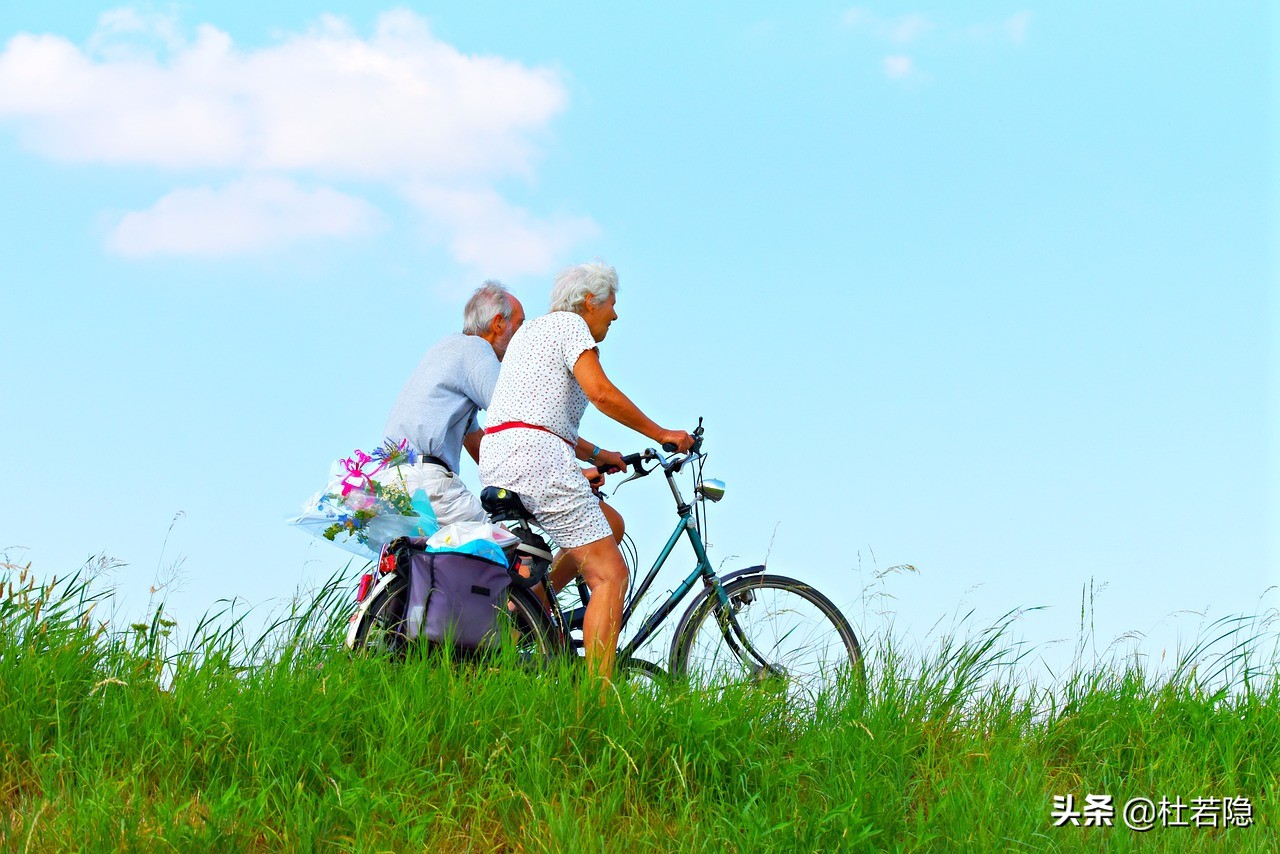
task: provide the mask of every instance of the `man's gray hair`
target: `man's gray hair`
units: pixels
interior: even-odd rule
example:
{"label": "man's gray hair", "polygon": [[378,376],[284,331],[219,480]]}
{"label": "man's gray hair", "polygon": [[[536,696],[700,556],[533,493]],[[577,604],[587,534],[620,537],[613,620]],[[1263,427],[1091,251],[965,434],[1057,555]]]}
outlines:
{"label": "man's gray hair", "polygon": [[487,332],[494,317],[500,314],[505,320],[510,320],[513,310],[509,292],[503,284],[496,280],[487,280],[474,292],[465,305],[463,332],[470,335],[481,335]]}
{"label": "man's gray hair", "polygon": [[619,291],[616,269],[601,260],[596,260],[564,269],[556,276],[551,294],[550,309],[554,311],[564,311],[577,312],[585,305],[587,295],[593,295],[595,303],[600,304]]}

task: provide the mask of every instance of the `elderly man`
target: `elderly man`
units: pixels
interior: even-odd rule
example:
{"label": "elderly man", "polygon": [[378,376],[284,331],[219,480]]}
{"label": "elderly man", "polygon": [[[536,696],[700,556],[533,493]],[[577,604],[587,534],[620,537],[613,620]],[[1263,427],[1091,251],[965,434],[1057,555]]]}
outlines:
{"label": "elderly man", "polygon": [[488,519],[478,500],[457,477],[462,447],[477,461],[482,433],[475,418],[479,410],[488,408],[508,344],[525,319],[522,305],[499,281],[489,280],[476,290],[465,305],[463,331],[447,336],[429,349],[400,392],[385,426],[384,436],[396,442],[406,439],[419,456],[416,464],[386,471],[377,479],[402,481],[420,514],[425,515],[429,507],[439,525]]}

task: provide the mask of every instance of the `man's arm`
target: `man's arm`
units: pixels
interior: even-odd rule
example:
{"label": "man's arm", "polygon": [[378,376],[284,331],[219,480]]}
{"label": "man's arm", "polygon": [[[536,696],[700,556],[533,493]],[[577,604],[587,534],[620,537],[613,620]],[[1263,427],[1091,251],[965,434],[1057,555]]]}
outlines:
{"label": "man's arm", "polygon": [[479,463],[479,457],[480,443],[484,433],[483,429],[478,429],[465,435],[463,439],[463,446],[468,453],[477,464]]}
{"label": "man's arm", "polygon": [[[487,410],[491,402],[500,367],[500,363],[493,354],[490,344],[486,340],[485,345],[489,349],[484,358],[476,359],[469,374],[470,388],[466,393],[479,410]],[[476,429],[463,436],[463,447],[478,465],[480,441],[484,434],[477,420],[477,416],[473,412],[469,427],[474,425]]]}

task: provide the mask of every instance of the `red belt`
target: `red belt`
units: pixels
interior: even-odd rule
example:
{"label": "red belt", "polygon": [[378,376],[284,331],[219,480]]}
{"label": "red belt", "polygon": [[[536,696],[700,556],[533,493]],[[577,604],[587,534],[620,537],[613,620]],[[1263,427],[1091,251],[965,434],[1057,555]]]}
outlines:
{"label": "red belt", "polygon": [[520,421],[511,421],[484,428],[484,432],[486,435],[495,433],[514,428],[524,428],[537,430],[548,433],[560,439],[572,448],[576,448],[575,443],[571,442],[548,428],[540,425],[532,424]]}

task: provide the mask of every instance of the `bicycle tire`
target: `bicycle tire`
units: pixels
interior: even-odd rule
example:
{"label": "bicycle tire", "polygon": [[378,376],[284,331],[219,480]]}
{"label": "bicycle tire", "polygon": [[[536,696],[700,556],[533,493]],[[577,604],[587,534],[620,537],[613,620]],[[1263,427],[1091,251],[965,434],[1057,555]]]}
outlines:
{"label": "bicycle tire", "polygon": [[617,666],[617,676],[619,680],[652,694],[669,688],[672,683],[671,678],[668,672],[655,663],[643,659],[632,658],[624,660],[619,660]]}
{"label": "bicycle tire", "polygon": [[409,645],[408,637],[403,633],[404,615],[408,597],[408,578],[397,574],[393,576],[387,586],[377,593],[360,621],[351,647],[352,653],[374,657],[385,657],[395,660],[403,659]]}
{"label": "bicycle tire", "polygon": [[[549,616],[537,597],[532,591],[512,586],[508,591],[508,608],[505,615],[499,618],[498,649],[502,650],[501,638],[511,640],[510,649],[520,665],[532,667],[544,667],[560,650],[560,645],[554,640],[557,636]],[[510,626],[509,632],[504,626]]]}
{"label": "bicycle tire", "polygon": [[673,639],[669,668],[673,677],[706,687],[736,682],[768,682],[784,677],[788,696],[810,704],[824,694],[832,699],[844,686],[863,684],[865,674],[860,644],[849,622],[829,599],[807,583],[783,576],[763,574],[738,577],[723,584],[731,608],[730,616],[753,647],[767,661],[767,668],[741,649],[740,640],[730,627],[731,644],[721,626],[722,607],[715,596],[705,595],[685,613]]}
{"label": "bicycle tire", "polygon": [[[352,643],[352,652],[356,654],[385,657],[394,660],[403,659],[412,644],[404,633],[404,616],[408,598],[409,579],[397,574],[376,596],[361,620]],[[504,639],[509,640],[515,656],[522,663],[543,663],[555,653],[554,634],[549,619],[536,596],[531,592],[513,586],[506,591],[510,607],[500,619],[493,646],[479,650],[480,654],[497,653],[502,649]]]}

